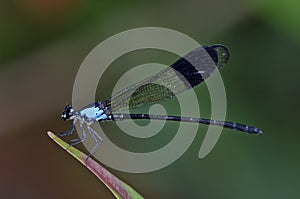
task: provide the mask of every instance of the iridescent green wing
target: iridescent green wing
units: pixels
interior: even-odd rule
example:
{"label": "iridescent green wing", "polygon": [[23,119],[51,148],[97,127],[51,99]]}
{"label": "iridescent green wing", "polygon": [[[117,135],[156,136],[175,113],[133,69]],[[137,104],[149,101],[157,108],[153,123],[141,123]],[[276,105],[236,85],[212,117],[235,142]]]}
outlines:
{"label": "iridescent green wing", "polygon": [[221,68],[226,64],[229,58],[229,51],[224,45],[213,45],[211,46],[206,46],[197,48],[187,54],[182,58],[179,59],[169,67],[145,79],[122,90],[116,93],[116,94],[106,101],[107,106],[110,106],[113,112],[118,112],[127,109],[131,109],[153,104],[159,102],[169,99],[179,94],[200,84],[206,79],[215,71],[216,67]]}

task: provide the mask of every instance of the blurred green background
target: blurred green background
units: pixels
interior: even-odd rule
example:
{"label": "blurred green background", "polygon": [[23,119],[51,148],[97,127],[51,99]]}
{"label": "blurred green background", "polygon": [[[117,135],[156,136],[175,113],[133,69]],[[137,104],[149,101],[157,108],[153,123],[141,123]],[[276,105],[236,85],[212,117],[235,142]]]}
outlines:
{"label": "blurred green background", "polygon": [[[1,160],[0,165],[0,198],[113,198],[109,191],[91,174],[75,160],[53,143],[47,136],[46,131],[51,130],[58,133],[69,128],[71,124],[61,121],[60,116],[67,100],[71,101],[73,83],[79,66],[88,53],[100,42],[113,35],[125,30],[138,27],[153,26],[169,28],[185,33],[203,45],[222,43],[231,50],[231,59],[225,68],[221,71],[227,94],[227,120],[242,122],[260,127],[266,133],[262,136],[253,136],[224,130],[219,141],[211,153],[205,159],[198,159],[198,152],[205,134],[206,127],[200,126],[196,139],[183,156],[171,165],[161,170],[143,174],[133,174],[116,171],[109,168],[115,175],[131,185],[147,198],[299,198],[300,177],[299,134],[298,122],[300,109],[300,95],[299,82],[300,68],[298,60],[300,49],[300,18],[299,14],[300,2],[295,0],[272,0],[254,1],[248,0],[176,1],[142,1],[50,0],[1,0],[0,5],[0,104],[1,108],[0,147]],[[131,141],[116,136],[114,141],[122,146],[135,144]],[[152,143],[161,146],[172,138],[172,136],[153,140]],[[199,98],[207,96],[204,85],[195,89]],[[209,117],[210,110],[203,102],[201,109],[204,115]],[[169,123],[170,128],[161,133],[166,134],[177,129]],[[105,128],[112,134],[116,128]],[[110,95],[108,90],[102,100]],[[104,86],[112,84],[113,82],[105,82]]]}

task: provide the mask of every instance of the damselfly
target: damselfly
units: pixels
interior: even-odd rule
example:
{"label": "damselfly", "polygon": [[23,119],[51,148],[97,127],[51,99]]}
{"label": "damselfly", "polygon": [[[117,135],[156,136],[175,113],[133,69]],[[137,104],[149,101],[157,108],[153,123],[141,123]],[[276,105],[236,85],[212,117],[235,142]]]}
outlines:
{"label": "damselfly", "polygon": [[58,136],[64,136],[71,135],[74,131],[76,122],[79,122],[82,135],[79,139],[71,140],[71,145],[75,145],[86,140],[85,125],[95,142],[95,146],[91,152],[89,157],[94,154],[99,147],[102,141],[101,137],[91,126],[94,122],[109,121],[116,121],[132,119],[141,119],[166,120],[199,123],[209,125],[216,125],[251,134],[260,134],[263,132],[258,128],[234,122],[221,121],[209,119],[176,116],[162,115],[136,114],[125,114],[120,112],[125,109],[131,109],[153,104],[159,102],[172,98],[182,92],[197,86],[210,76],[217,68],[221,69],[227,62],[229,58],[229,51],[224,45],[216,44],[217,45],[199,47],[190,52],[183,57],[179,59],[169,67],[152,76],[145,79],[125,89],[120,91],[107,100],[95,102],[86,106],[80,110],[74,110],[71,105],[67,105],[61,117],[65,121],[72,120],[73,122],[70,131],[59,133]]}

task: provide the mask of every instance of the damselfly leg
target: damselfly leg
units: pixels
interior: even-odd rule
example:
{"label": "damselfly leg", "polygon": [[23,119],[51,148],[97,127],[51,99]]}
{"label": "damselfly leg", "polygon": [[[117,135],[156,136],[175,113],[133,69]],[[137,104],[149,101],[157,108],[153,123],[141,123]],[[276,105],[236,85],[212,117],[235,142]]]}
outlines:
{"label": "damselfly leg", "polygon": [[62,132],[56,135],[59,137],[62,137],[72,135],[75,129],[75,124],[77,120],[75,118],[73,122],[70,130],[65,132]]}
{"label": "damselfly leg", "polygon": [[85,141],[87,137],[86,134],[85,129],[84,131],[83,123],[80,123],[80,127],[82,135],[80,135],[82,136],[76,139],[70,140],[69,143],[71,146],[74,146],[80,143]]}
{"label": "damselfly leg", "polygon": [[92,127],[88,126],[87,128],[91,135],[95,143],[95,146],[94,147],[86,159],[86,161],[91,157],[94,155],[94,154],[99,148],[102,143],[102,141],[103,141],[101,137]]}

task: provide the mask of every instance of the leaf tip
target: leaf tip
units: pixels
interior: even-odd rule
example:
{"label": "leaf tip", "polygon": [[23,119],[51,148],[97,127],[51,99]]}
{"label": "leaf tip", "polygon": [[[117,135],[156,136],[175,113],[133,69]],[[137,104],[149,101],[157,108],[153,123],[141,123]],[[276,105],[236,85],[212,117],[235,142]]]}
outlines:
{"label": "leaf tip", "polygon": [[53,139],[55,136],[56,138],[56,135],[50,131],[47,132],[47,133],[50,138]]}

